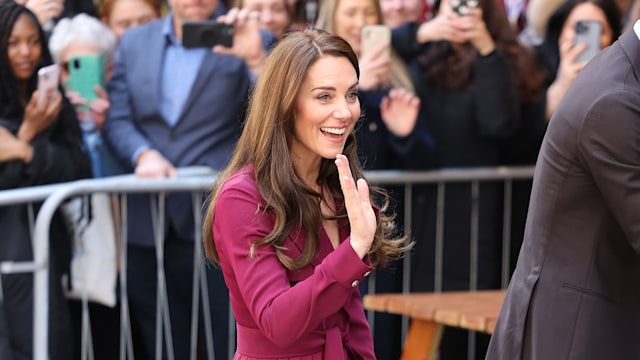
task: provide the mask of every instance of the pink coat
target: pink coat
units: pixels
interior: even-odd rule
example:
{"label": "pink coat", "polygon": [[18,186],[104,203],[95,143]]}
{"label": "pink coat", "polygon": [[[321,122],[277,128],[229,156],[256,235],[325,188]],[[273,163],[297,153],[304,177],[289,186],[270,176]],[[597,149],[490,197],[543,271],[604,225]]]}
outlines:
{"label": "pink coat", "polygon": [[[357,284],[373,271],[366,257],[364,263],[350,247],[348,222],[340,226],[341,244],[334,250],[325,232],[321,230],[319,252],[312,263],[297,271],[289,271],[280,263],[272,246],[257,246],[254,258],[249,258],[250,245],[264,238],[274,226],[274,213],[265,210],[265,201],[258,192],[252,167],[245,167],[225,183],[217,199],[213,231],[215,244],[219,254],[221,267],[230,293],[230,300],[236,317],[238,333],[238,348],[234,359],[338,359],[375,359],[370,329],[366,320]],[[297,258],[304,246],[304,232],[299,229],[294,229],[283,244],[289,257]]]}

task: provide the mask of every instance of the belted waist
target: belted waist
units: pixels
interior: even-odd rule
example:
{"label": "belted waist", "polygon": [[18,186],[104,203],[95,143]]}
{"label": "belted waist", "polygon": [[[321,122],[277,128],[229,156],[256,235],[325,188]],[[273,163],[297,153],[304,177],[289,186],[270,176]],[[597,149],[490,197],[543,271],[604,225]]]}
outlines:
{"label": "belted waist", "polygon": [[260,358],[279,357],[293,357],[316,354],[323,354],[322,359],[341,360],[347,360],[347,353],[343,343],[343,337],[338,327],[333,327],[328,329],[323,332],[319,331],[313,331],[286,348],[282,348],[272,342],[262,334],[259,329],[245,327],[237,324],[237,351],[247,356]]}

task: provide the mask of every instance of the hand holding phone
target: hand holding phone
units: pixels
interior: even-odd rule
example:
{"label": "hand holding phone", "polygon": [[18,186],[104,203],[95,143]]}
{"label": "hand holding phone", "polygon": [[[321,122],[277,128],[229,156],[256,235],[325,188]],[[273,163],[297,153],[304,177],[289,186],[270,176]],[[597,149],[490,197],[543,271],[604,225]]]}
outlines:
{"label": "hand holding phone", "polygon": [[38,82],[37,89],[25,107],[24,110],[23,120],[18,131],[22,141],[29,142],[42,131],[50,126],[56,119],[62,107],[62,96],[58,88],[59,84],[60,70],[58,65],[54,65],[46,66],[38,70]]}
{"label": "hand holding phone", "polygon": [[366,56],[385,44],[386,48],[378,55],[377,59],[382,59],[389,60],[391,53],[391,32],[390,28],[384,25],[367,25],[362,28],[361,35],[361,58]]}
{"label": "hand holding phone", "polygon": [[217,45],[222,45],[229,48],[233,47],[234,25],[213,21],[198,21],[196,22],[184,22],[182,26],[182,40],[184,48],[195,48],[200,47],[211,48]]}
{"label": "hand holding phone", "polygon": [[596,20],[578,20],[575,24],[575,31],[574,46],[581,43],[585,43],[588,47],[578,55],[577,60],[579,62],[588,61],[600,51],[601,47],[600,39],[602,32],[602,24]]}
{"label": "hand holding phone", "polygon": [[91,55],[76,55],[71,57],[68,63],[69,80],[65,84],[67,89],[79,95],[87,103],[81,106],[86,109],[90,103],[99,97],[95,90],[96,86],[104,87],[104,79],[106,68],[106,59],[104,54],[95,54]]}
{"label": "hand holding phone", "polygon": [[57,91],[59,85],[60,73],[60,69],[57,64],[53,64],[40,68],[38,71],[38,86],[37,84],[38,96],[37,105],[39,106],[43,104],[47,96],[51,97],[53,91]]}

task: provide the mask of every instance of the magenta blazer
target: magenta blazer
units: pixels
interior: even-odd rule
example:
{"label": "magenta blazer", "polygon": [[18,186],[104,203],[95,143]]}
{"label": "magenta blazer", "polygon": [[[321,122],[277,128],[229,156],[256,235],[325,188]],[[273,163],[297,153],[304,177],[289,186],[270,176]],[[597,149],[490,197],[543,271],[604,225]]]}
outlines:
{"label": "magenta blazer", "polygon": [[[230,293],[230,299],[237,322],[237,351],[234,359],[375,359],[373,343],[369,326],[366,320],[358,285],[373,269],[366,258],[364,262],[359,258],[350,245],[348,222],[340,226],[341,244],[334,250],[324,230],[321,231],[319,252],[312,264],[296,271],[289,271],[279,261],[272,246],[256,246],[254,257],[249,257],[250,245],[264,238],[273,228],[275,217],[273,213],[265,210],[267,204],[258,191],[252,166],[247,166],[231,177],[222,187],[216,203],[213,231],[214,239],[224,277]],[[299,228],[293,230],[283,244],[289,257],[296,258],[301,254],[305,240],[304,231]]]}

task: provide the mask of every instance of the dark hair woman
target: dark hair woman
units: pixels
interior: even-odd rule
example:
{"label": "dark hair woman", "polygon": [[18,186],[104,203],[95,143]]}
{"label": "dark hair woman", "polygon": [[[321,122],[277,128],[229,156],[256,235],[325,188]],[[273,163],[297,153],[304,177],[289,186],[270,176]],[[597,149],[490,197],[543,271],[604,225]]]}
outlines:
{"label": "dark hair woman", "polygon": [[288,33],[278,44],[270,55],[252,96],[244,129],[230,164],[220,175],[205,219],[204,238],[207,255],[222,268],[237,321],[238,335],[237,359],[297,358],[312,359],[375,359],[372,338],[363,310],[358,285],[374,268],[385,265],[390,258],[398,258],[407,248],[404,238],[390,239],[393,224],[385,212],[384,204],[376,204],[377,197],[371,195],[358,160],[353,129],[360,116],[358,93],[359,68],[356,55],[345,40],[320,30]]}
{"label": "dark hair woman", "polygon": [[[59,89],[49,91],[42,102],[38,102],[37,71],[41,66],[51,64],[42,29],[32,11],[12,1],[0,2],[0,189],[8,189],[66,181],[91,176],[90,160],[82,148],[81,132],[73,108],[63,96]],[[4,318],[0,315],[0,327],[9,330],[0,334],[0,359],[33,358],[33,274],[2,274],[2,311]],[[71,329],[66,300],[62,294],[61,275],[68,267],[70,252],[69,236],[60,217],[56,216],[51,225],[51,237],[49,265],[49,359],[69,359],[73,357]],[[0,208],[0,226],[3,232],[3,239],[0,243],[0,261],[31,261],[33,257],[31,245],[30,210],[24,205],[14,205]]]}

